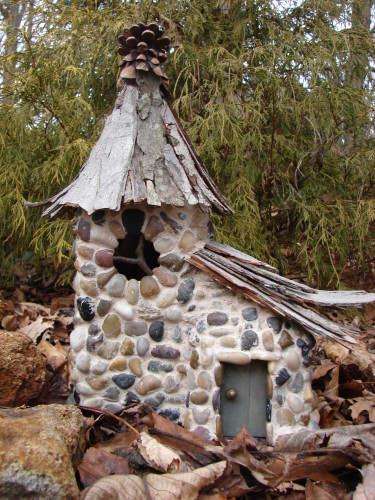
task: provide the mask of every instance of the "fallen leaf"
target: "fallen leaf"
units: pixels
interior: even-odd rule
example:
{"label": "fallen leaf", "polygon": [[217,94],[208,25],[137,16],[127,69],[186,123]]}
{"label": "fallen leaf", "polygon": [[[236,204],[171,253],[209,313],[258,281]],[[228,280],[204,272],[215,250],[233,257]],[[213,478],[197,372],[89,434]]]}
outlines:
{"label": "fallen leaf", "polygon": [[46,357],[47,362],[52,368],[54,372],[58,371],[63,367],[65,368],[67,364],[67,354],[65,350],[61,351],[61,346],[57,347],[59,344],[58,342],[56,346],[45,340],[43,340],[37,345],[37,349]]}
{"label": "fallen leaf", "polygon": [[200,468],[188,473],[166,474],[145,474],[143,478],[133,475],[125,475],[108,476],[98,481],[82,493],[85,500],[141,500],[145,499],[158,500],[193,500],[198,498],[199,492],[202,488],[214,483],[224,472],[227,466],[227,462],[223,461]]}
{"label": "fallen leaf", "polygon": [[174,472],[178,471],[181,462],[180,457],[169,448],[163,445],[143,431],[136,442],[138,450],[141,455],[151,467],[162,472]]}
{"label": "fallen leaf", "polygon": [[325,376],[331,370],[337,366],[336,364],[329,362],[325,363],[317,366],[316,367],[314,371],[313,379],[314,381],[319,379]]}
{"label": "fallen leaf", "polygon": [[231,440],[226,448],[226,453],[230,454],[236,451],[243,450],[245,447],[249,450],[256,450],[257,448],[256,443],[247,430],[245,425],[243,425],[242,429],[236,437],[232,440]]}
{"label": "fallen leaf", "polygon": [[132,471],[127,461],[123,458],[103,450],[101,450],[91,447],[85,453],[81,462],[77,467],[80,477],[80,479],[84,487],[90,486],[100,478],[113,474],[130,474]]}
{"label": "fallen leaf", "polygon": [[361,471],[363,476],[363,483],[358,485],[355,491],[353,496],[353,500],[375,500],[375,464],[370,464],[364,466]]}
{"label": "fallen leaf", "polygon": [[24,327],[19,329],[20,332],[25,334],[35,343],[37,343],[37,339],[42,336],[45,331],[49,329],[52,329],[54,325],[54,321],[45,320],[42,316],[38,316],[36,320]]}
{"label": "fallen leaf", "polygon": [[305,495],[306,500],[337,500],[338,497],[341,500],[349,500],[350,496],[346,493],[345,488],[341,487],[336,484],[335,485],[328,483],[323,482],[319,483],[314,483],[309,479],[307,479],[305,490]]}
{"label": "fallen leaf", "polygon": [[17,330],[18,326],[18,315],[16,314],[12,314],[4,317],[3,318],[1,322],[3,328],[8,331],[13,331]]}
{"label": "fallen leaf", "polygon": [[367,410],[370,422],[375,422],[375,396],[370,399],[368,399],[362,398],[357,400],[354,404],[350,406],[351,413],[353,420],[356,420],[361,413]]}

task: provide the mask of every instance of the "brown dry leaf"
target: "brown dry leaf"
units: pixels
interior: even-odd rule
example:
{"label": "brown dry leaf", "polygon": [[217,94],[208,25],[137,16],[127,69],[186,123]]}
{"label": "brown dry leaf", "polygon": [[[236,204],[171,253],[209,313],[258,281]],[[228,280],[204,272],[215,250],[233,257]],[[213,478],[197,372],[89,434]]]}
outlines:
{"label": "brown dry leaf", "polygon": [[329,362],[327,362],[317,366],[314,371],[313,379],[314,381],[319,379],[325,376],[331,370],[336,367],[336,364]]}
{"label": "brown dry leaf", "polygon": [[142,432],[136,443],[139,452],[149,465],[153,468],[162,472],[178,472],[181,462],[180,457],[169,448],[160,443],[146,433]]}
{"label": "brown dry leaf", "polygon": [[338,497],[341,500],[349,499],[351,497],[346,492],[344,487],[341,485],[326,483],[327,482],[313,483],[309,478],[306,483],[305,490],[305,495],[306,500],[337,500]]}
{"label": "brown dry leaf", "polygon": [[362,398],[358,399],[354,404],[350,406],[351,415],[355,421],[362,412],[367,411],[368,413],[370,422],[375,422],[375,395],[371,398]]}
{"label": "brown dry leaf", "polygon": [[339,385],[339,366],[337,366],[331,370],[330,375],[330,379],[328,380],[327,381],[325,385],[324,396],[330,398],[334,398],[338,397]]}
{"label": "brown dry leaf", "polygon": [[14,313],[14,303],[10,300],[0,300],[0,322],[6,316],[10,315]]}
{"label": "brown dry leaf", "polygon": [[8,331],[14,331],[18,329],[18,315],[16,314],[12,314],[6,316],[2,318],[1,324],[4,329]]}
{"label": "brown dry leaf", "polygon": [[84,500],[141,500],[145,499],[158,500],[193,500],[197,498],[201,489],[212,484],[220,478],[224,473],[227,467],[226,460],[200,468],[188,473],[166,474],[146,474],[143,478],[133,475],[119,475],[106,477],[98,481],[83,493]]}
{"label": "brown dry leaf", "polygon": [[363,483],[358,485],[354,493],[353,500],[375,500],[375,464],[364,465],[361,472],[363,476]]}
{"label": "brown dry leaf", "polygon": [[108,452],[91,447],[86,452],[83,457],[82,462],[77,466],[81,481],[84,487],[90,486],[100,478],[113,474],[130,474],[132,471],[127,460]]}
{"label": "brown dry leaf", "polygon": [[345,365],[355,364],[361,371],[365,371],[368,366],[374,364],[374,355],[368,352],[365,345],[359,343],[351,346],[351,350],[335,342],[330,341],[326,341],[324,348],[325,353],[333,362]]}
{"label": "brown dry leaf", "polygon": [[19,329],[20,332],[26,334],[35,344],[39,337],[41,337],[44,332],[49,329],[52,329],[54,325],[54,321],[46,320],[43,316],[38,316],[36,320],[24,327]]}
{"label": "brown dry leaf", "polygon": [[56,297],[52,299],[50,306],[52,311],[63,308],[73,306],[74,302],[74,294],[71,294],[67,296]]}
{"label": "brown dry leaf", "polygon": [[55,346],[45,340],[43,340],[38,344],[37,348],[46,358],[47,362],[52,368],[54,372],[58,372],[61,368],[66,366],[67,362],[67,354],[64,348],[58,343]]}
{"label": "brown dry leaf", "polygon": [[250,450],[256,450],[257,448],[256,443],[247,430],[245,425],[243,425],[242,429],[236,437],[232,440],[228,444],[225,449],[229,455],[236,451],[244,450],[244,447]]}

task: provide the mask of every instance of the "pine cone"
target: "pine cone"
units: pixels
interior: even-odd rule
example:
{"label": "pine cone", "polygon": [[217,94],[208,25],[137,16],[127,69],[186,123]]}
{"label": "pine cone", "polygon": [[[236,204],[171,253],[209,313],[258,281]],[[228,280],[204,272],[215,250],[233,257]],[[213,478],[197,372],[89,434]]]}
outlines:
{"label": "pine cone", "polygon": [[169,81],[160,64],[166,60],[166,50],[170,44],[170,39],[163,35],[163,29],[159,27],[157,23],[151,23],[146,25],[142,23],[130,26],[130,29],[125,29],[119,39],[120,46],[118,52],[123,58],[120,64],[121,70],[120,75],[120,79],[136,79],[136,70],[143,71],[152,71],[163,80],[163,83],[168,84]]}

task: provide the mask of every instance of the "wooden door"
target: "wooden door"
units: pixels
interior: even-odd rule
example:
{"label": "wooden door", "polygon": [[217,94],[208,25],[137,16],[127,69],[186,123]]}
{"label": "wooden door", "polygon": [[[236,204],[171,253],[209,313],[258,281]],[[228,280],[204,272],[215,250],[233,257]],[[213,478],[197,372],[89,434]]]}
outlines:
{"label": "wooden door", "polygon": [[251,436],[256,437],[265,437],[266,411],[266,401],[267,403],[266,388],[267,363],[260,361],[253,361],[249,365],[241,366],[229,364],[224,364],[224,382],[221,388],[221,410],[223,421],[223,436],[232,437],[238,434],[244,423]]}

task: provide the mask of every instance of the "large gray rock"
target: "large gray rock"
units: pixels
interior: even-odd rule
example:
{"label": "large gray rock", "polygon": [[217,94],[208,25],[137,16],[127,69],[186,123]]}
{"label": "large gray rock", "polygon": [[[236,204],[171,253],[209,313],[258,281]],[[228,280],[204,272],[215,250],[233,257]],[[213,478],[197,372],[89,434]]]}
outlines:
{"label": "large gray rock", "polygon": [[79,499],[79,492],[75,477],[74,467],[78,464],[83,453],[85,444],[84,433],[84,418],[79,409],[73,406],[55,405],[38,406],[31,408],[23,408],[0,410],[0,498],[9,500],[30,499],[49,499],[54,500]]}

